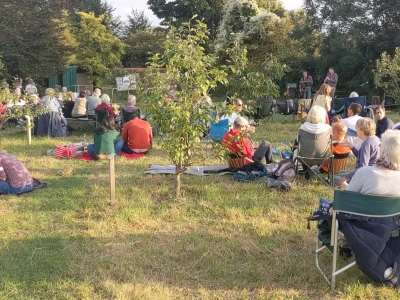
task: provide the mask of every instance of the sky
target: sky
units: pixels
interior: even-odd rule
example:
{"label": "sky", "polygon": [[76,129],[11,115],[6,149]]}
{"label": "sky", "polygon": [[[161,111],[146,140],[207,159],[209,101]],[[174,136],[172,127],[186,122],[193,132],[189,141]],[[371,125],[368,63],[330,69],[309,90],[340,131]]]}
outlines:
{"label": "sky", "polygon": [[[159,25],[159,19],[153,14],[151,10],[148,9],[147,4],[147,0],[108,0],[107,2],[111,3],[113,7],[116,7],[115,13],[121,17],[124,21],[126,19],[126,15],[129,14],[132,8],[143,10],[149,18],[153,25]],[[281,0],[287,10],[295,9],[301,7],[303,3],[303,0]]]}

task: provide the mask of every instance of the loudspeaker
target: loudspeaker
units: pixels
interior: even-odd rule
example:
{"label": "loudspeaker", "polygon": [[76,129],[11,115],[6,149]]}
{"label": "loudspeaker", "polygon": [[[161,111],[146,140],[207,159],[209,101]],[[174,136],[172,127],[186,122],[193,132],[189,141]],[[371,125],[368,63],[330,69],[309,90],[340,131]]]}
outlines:
{"label": "loudspeaker", "polygon": [[380,96],[372,96],[372,100],[371,104],[374,105],[380,105]]}
{"label": "loudspeaker", "polygon": [[293,99],[297,98],[296,96],[297,84],[295,83],[288,83],[287,85],[287,89],[289,93],[288,97],[290,98],[288,99]]}

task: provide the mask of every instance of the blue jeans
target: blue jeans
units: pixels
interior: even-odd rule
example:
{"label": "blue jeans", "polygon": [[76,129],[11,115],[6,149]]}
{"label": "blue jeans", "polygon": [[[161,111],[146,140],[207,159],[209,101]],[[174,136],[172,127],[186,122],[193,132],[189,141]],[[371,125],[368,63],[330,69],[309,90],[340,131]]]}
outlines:
{"label": "blue jeans", "polygon": [[[123,140],[121,139],[119,139],[114,142],[114,150],[117,156],[120,153],[124,144]],[[87,150],[89,154],[90,154],[93,159],[97,159],[97,155],[95,153],[95,146],[94,144],[90,144],[87,146]]]}
{"label": "blue jeans", "polygon": [[16,195],[32,190],[33,186],[33,184],[26,185],[22,187],[18,188],[14,188],[10,183],[3,181],[5,182],[0,182],[0,194],[16,194]]}
{"label": "blue jeans", "polygon": [[311,99],[312,93],[312,87],[305,87],[304,95],[304,99]]}

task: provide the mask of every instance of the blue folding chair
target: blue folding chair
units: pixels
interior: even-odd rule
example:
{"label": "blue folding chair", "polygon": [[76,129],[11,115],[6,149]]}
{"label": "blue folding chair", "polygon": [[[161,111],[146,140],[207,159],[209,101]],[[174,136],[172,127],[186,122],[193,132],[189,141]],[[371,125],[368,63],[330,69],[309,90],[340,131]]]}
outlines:
{"label": "blue folding chair", "polygon": [[357,103],[361,105],[362,107],[361,116],[363,117],[367,117],[372,119],[375,120],[375,118],[374,113],[372,109],[367,107],[366,98],[366,96],[359,96],[361,97],[348,98],[344,98],[344,110],[343,117],[346,118],[347,116],[347,111],[351,104],[353,103]]}
{"label": "blue folding chair", "polygon": [[208,138],[217,143],[221,143],[223,136],[228,132],[229,128],[229,119],[223,119],[225,120],[221,120],[218,122],[217,123],[211,122],[210,127]]}

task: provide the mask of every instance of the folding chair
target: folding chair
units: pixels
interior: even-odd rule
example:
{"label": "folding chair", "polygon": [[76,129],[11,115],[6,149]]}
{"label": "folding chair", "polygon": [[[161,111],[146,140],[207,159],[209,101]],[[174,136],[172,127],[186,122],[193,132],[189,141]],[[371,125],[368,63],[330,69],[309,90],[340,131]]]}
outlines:
{"label": "folding chair", "polygon": [[[356,260],[337,270],[338,243],[339,227],[338,217],[340,217],[340,213],[371,217],[388,217],[395,216],[400,214],[400,197],[382,196],[369,195],[348,191],[334,190],[334,196],[331,235],[329,244],[320,243],[320,231],[317,224],[317,237],[315,255],[316,266],[333,290],[335,289],[336,276],[347,270],[356,264]],[[327,276],[320,266],[319,255],[324,249],[328,249],[333,255],[331,279],[330,281]]]}
{"label": "folding chair", "polygon": [[209,131],[208,138],[215,142],[220,144],[224,135],[228,132],[229,128],[229,119],[223,119],[225,120],[221,120],[218,122],[217,123],[211,122]]}
{"label": "folding chair", "polygon": [[366,98],[366,96],[359,96],[361,97],[349,98],[344,98],[344,107],[343,118],[346,118],[347,116],[347,111],[351,104],[353,103],[357,103],[361,105],[362,107],[361,116],[363,117],[367,117],[372,119],[375,120],[375,115],[372,108],[367,107]]}
{"label": "folding chair", "polygon": [[127,111],[123,109],[122,108],[123,119],[123,123],[126,123],[130,121],[133,114],[136,114],[140,119],[141,114],[141,110],[138,108],[132,111]]}
{"label": "folding chair", "polygon": [[96,129],[99,126],[101,126],[105,117],[108,116],[109,113],[107,109],[105,108],[103,109],[98,109],[100,110],[95,109],[96,119]]}
{"label": "folding chair", "polygon": [[273,122],[274,117],[274,113],[273,100],[265,98],[266,99],[260,99],[256,102],[258,102],[257,109],[255,117],[256,120],[262,119],[267,121],[267,122],[271,120]]}
{"label": "folding chair", "polygon": [[[288,99],[290,100],[277,100],[276,103],[276,114],[280,114],[283,118],[282,123],[288,122],[289,123],[294,123],[295,118],[296,114],[296,101],[292,99]],[[290,122],[289,118],[293,118]]]}
{"label": "folding chair", "polygon": [[[294,161],[296,172],[296,178],[299,179],[299,174],[300,164],[307,167],[310,172],[314,173],[315,176],[325,184],[329,186],[329,184],[320,175],[310,168],[315,165],[319,166],[327,162],[332,165],[332,149],[331,136],[330,131],[326,131],[321,133],[316,134],[300,129],[298,133],[298,145],[293,149],[297,149],[297,153],[294,157]],[[332,175],[333,168],[330,168],[329,176],[333,179],[333,173]]]}
{"label": "folding chair", "polygon": [[344,110],[344,98],[333,98],[332,101],[331,109],[329,112],[329,118],[331,118],[338,114],[343,114]]}

